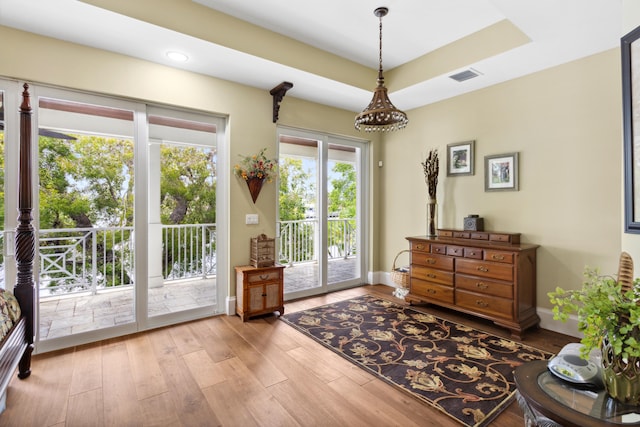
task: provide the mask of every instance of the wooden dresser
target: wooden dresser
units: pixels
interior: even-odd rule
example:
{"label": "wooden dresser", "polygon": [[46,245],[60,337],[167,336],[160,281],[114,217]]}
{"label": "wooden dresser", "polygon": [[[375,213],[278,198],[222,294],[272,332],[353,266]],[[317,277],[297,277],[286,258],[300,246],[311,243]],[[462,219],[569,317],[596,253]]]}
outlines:
{"label": "wooden dresser", "polygon": [[478,232],[455,230],[439,230],[439,235],[436,239],[423,236],[407,237],[411,246],[410,290],[405,299],[409,302],[427,302],[489,319],[498,325],[508,328],[514,337],[521,338],[523,331],[538,324],[540,319],[536,313],[536,250],[539,245],[527,244],[520,244],[519,234],[512,233]]}
{"label": "wooden dresser", "polygon": [[244,322],[250,317],[278,311],[280,315],[284,314],[283,293],[284,266],[280,265],[275,265],[267,267],[236,266],[236,312]]}

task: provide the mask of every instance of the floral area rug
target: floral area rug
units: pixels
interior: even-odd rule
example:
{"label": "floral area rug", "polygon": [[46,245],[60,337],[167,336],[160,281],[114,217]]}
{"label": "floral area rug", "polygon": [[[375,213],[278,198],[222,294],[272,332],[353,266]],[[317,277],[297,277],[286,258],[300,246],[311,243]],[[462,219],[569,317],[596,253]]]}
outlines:
{"label": "floral area rug", "polygon": [[484,426],[510,404],[516,390],[512,373],[516,367],[529,361],[549,359],[552,354],[506,339],[459,324],[441,319],[377,297],[368,295],[285,315],[279,318],[357,365],[468,426]]}

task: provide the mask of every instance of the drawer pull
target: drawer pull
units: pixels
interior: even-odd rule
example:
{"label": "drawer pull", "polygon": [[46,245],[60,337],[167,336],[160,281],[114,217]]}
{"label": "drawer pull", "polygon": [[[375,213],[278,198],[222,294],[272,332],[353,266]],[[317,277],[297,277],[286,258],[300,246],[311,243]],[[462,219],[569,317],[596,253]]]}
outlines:
{"label": "drawer pull", "polygon": [[436,290],[432,289],[427,289],[427,291],[426,289],[427,293],[432,294],[436,294],[437,292]]}
{"label": "drawer pull", "polygon": [[470,256],[475,256],[476,254],[477,253],[472,251],[470,252],[469,253]]}
{"label": "drawer pull", "polygon": [[487,306],[488,308],[488,304],[485,302],[481,300],[477,300],[476,303],[477,306],[486,308]]}
{"label": "drawer pull", "polygon": [[477,282],[476,285],[477,288],[482,289],[484,290],[488,288],[488,285],[484,284],[486,283],[481,282]]}
{"label": "drawer pull", "polygon": [[436,278],[436,275],[432,273],[427,274],[427,278],[428,277],[433,279]]}
{"label": "drawer pull", "polygon": [[505,259],[506,258],[502,255],[493,254],[491,258],[495,260],[497,260],[501,261]]}
{"label": "drawer pull", "polygon": [[265,293],[264,293],[260,296],[265,297],[268,295]]}
{"label": "drawer pull", "polygon": [[269,278],[269,275],[267,274],[263,275],[261,275],[259,276],[261,280],[265,280]]}
{"label": "drawer pull", "polygon": [[477,266],[477,270],[483,272],[488,272],[489,270],[489,269],[483,266],[479,266],[478,268]]}
{"label": "drawer pull", "polygon": [[427,260],[426,258],[426,262],[429,264],[433,264],[432,265],[436,263],[436,260],[432,258],[428,258]]}
{"label": "drawer pull", "polygon": [[421,250],[422,250],[426,247],[425,246],[421,244],[417,244],[419,245],[416,245],[416,249]]}

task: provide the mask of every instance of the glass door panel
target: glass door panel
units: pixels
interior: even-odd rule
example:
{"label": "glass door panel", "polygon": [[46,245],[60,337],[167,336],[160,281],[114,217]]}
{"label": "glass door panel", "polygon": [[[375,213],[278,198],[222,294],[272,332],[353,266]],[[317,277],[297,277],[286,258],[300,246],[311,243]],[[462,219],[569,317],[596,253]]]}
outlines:
{"label": "glass door panel", "polygon": [[216,274],[217,270],[217,251],[216,206],[217,174],[216,125],[198,121],[195,116],[187,120],[183,117],[176,117],[176,112],[157,112],[149,115],[149,201],[149,266],[148,317],[171,316],[206,309],[209,315],[217,302]]}
{"label": "glass door panel", "polygon": [[38,260],[39,342],[60,339],[68,340],[70,336],[88,334],[93,331],[135,323],[134,294],[135,260],[133,247],[134,187],[134,130],[133,111],[116,107],[60,98],[39,96],[38,101],[38,163],[39,167],[38,220],[39,225]]}
{"label": "glass door panel", "polygon": [[361,271],[357,247],[359,229],[358,225],[360,194],[358,182],[360,150],[352,146],[336,144],[329,144],[328,148],[327,205],[328,209],[327,222],[327,285],[336,287],[346,283],[360,283]]}
{"label": "glass door panel", "polygon": [[320,277],[321,272],[320,245],[320,218],[321,206],[318,194],[319,170],[319,141],[298,136],[282,135],[280,139],[279,152],[279,195],[278,250],[280,263],[287,266],[284,272],[284,294],[313,292],[323,286]]}

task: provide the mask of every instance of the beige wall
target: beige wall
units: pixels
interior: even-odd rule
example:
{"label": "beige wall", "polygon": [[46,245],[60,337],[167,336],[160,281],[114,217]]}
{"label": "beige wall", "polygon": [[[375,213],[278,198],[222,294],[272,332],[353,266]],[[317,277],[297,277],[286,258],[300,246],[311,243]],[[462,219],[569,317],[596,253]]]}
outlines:
{"label": "beige wall", "polygon": [[[231,167],[239,160],[239,155],[249,155],[267,146],[267,154],[275,158],[277,150],[276,126],[272,121],[272,97],[267,90],[261,90],[120,55],[39,36],[0,26],[0,40],[11,40],[3,50],[4,61],[0,61],[0,76],[15,78],[24,81],[53,85],[156,103],[167,104],[221,114],[228,116],[229,163]],[[231,175],[229,182],[229,210],[226,214],[229,219],[229,272],[236,265],[249,263],[249,239],[261,233],[273,236],[275,232],[277,197],[275,184],[265,184],[254,206],[244,182]],[[280,124],[363,138],[353,128],[353,113],[308,102],[285,96],[280,109]],[[245,215],[249,213],[258,213],[260,225],[245,225]],[[229,295],[235,295],[235,277],[230,274]]]}
{"label": "beige wall", "polygon": [[[557,286],[580,287],[584,265],[600,267],[603,272],[615,274],[621,245],[620,189],[621,153],[621,94],[619,49],[609,51],[462,96],[410,111],[410,125],[402,132],[389,135],[381,147],[385,167],[381,178],[380,245],[381,268],[389,270],[394,257],[399,250],[407,248],[405,236],[426,234],[426,186],[420,163],[431,148],[438,148],[441,159],[438,192],[440,226],[461,228],[463,217],[474,212],[484,217],[486,229],[522,233],[523,241],[538,244],[538,306],[550,307],[546,293]],[[520,152],[520,190],[516,192],[484,192],[484,156],[509,152]],[[475,176],[446,177],[446,144],[472,139],[476,141]]]}

